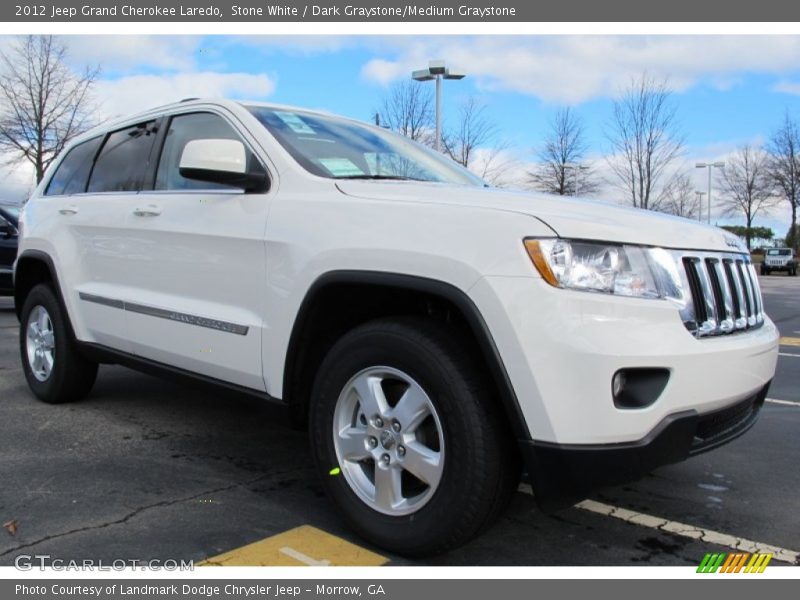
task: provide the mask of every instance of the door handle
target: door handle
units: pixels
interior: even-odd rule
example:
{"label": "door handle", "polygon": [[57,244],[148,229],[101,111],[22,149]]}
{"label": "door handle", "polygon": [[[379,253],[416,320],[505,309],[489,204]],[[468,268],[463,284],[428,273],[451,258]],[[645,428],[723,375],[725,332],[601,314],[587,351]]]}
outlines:
{"label": "door handle", "polygon": [[69,205],[71,206],[66,206],[58,210],[60,214],[69,216],[74,215],[78,213],[78,207],[74,205]]}
{"label": "door handle", "polygon": [[150,205],[143,207],[138,207],[133,210],[133,215],[141,217],[150,217],[159,216],[161,213],[161,208],[155,205]]}

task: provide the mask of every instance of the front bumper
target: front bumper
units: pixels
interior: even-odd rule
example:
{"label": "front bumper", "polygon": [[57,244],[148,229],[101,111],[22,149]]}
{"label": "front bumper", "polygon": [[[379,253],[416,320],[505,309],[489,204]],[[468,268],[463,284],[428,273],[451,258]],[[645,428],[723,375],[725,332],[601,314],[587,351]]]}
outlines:
{"label": "front bumper", "polygon": [[605,486],[622,484],[636,480],[658,467],[682,461],[689,457],[712,449],[729,442],[746,432],[756,422],[769,388],[769,383],[756,394],[725,408],[701,415],[692,410],[669,415],[642,439],[628,443],[588,445],[562,445],[544,442],[524,441],[520,443],[521,449],[538,505],[545,511],[550,512],[568,507],[586,497],[591,491]]}
{"label": "front bumper", "polygon": [[[528,439],[562,445],[585,445],[631,443],[644,438],[670,415],[692,410],[701,415],[723,409],[758,393],[774,376],[778,355],[778,330],[768,317],[758,329],[697,339],[684,326],[677,307],[668,301],[628,298],[557,289],[537,278],[485,277],[470,290],[470,295],[486,320],[516,396]],[[656,400],[644,408],[617,408],[611,389],[614,374],[622,369],[660,369],[669,372],[668,382]]]}

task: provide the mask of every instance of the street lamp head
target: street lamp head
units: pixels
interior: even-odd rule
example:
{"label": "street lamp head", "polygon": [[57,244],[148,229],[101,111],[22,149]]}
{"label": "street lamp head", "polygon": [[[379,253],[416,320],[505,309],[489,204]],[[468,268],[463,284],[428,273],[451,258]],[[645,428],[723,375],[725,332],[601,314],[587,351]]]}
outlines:
{"label": "street lamp head", "polygon": [[719,161],[713,163],[713,167],[719,168],[723,168],[725,166],[725,162],[721,161]]}
{"label": "street lamp head", "polygon": [[445,74],[444,75],[444,79],[457,80],[463,79],[466,75],[462,73],[454,72],[447,69]]}
{"label": "street lamp head", "polygon": [[705,168],[708,166],[707,163],[703,162],[699,162],[695,164],[696,168]]}
{"label": "street lamp head", "polygon": [[444,60],[430,60],[428,70],[431,75],[445,75],[447,72],[446,66]]}
{"label": "street lamp head", "polygon": [[429,81],[434,79],[435,77],[431,74],[429,69],[424,69],[420,70],[416,70],[412,72],[412,79],[419,81]]}

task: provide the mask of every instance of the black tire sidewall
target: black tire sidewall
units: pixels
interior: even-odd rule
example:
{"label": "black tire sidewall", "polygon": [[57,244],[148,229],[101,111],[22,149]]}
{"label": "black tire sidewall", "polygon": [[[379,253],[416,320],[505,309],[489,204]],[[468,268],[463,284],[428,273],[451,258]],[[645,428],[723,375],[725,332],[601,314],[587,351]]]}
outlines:
{"label": "black tire sidewall", "polygon": [[[362,535],[380,545],[409,555],[427,553],[435,538],[441,538],[460,526],[458,505],[468,503],[473,479],[482,475],[471,471],[477,463],[476,450],[469,442],[476,425],[474,411],[459,410],[459,402],[471,402],[472,393],[449,363],[423,344],[396,334],[382,334],[376,331],[348,339],[335,347],[320,369],[314,388],[314,400],[311,410],[311,438],[314,455],[325,489],[340,508],[352,527]],[[444,471],[437,490],[427,503],[415,513],[403,516],[389,516],[371,509],[351,489],[343,474],[331,477],[329,469],[338,466],[333,440],[333,415],[339,394],[351,377],[362,370],[375,366],[388,366],[408,374],[426,391],[437,411],[444,435],[445,461]]]}
{"label": "black tire sidewall", "polygon": [[[69,331],[60,305],[51,287],[46,284],[41,284],[34,287],[28,295],[24,303],[21,315],[20,338],[20,349],[22,366],[27,381],[31,389],[40,400],[49,403],[60,403],[66,401],[62,392],[67,383],[69,355],[74,351],[71,346]],[[52,372],[47,380],[39,381],[34,375],[28,360],[26,345],[26,336],[31,313],[36,306],[43,306],[48,313],[53,326],[55,347],[55,358]]]}

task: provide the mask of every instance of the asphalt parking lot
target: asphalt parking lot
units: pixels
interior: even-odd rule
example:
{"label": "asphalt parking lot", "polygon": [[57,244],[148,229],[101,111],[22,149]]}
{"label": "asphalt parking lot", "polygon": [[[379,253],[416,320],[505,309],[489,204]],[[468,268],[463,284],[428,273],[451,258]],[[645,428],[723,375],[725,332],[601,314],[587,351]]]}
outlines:
{"label": "asphalt parking lot", "polygon": [[[0,529],[0,565],[11,565],[19,554],[47,554],[64,560],[177,559],[200,561],[234,550],[232,564],[272,564],[269,552],[235,555],[236,549],[266,539],[265,549],[276,536],[302,526],[310,526],[291,534],[301,550],[280,560],[286,565],[318,560],[323,564],[412,564],[373,548],[348,532],[323,494],[311,466],[305,434],[288,428],[270,407],[253,400],[177,385],[114,366],[103,366],[91,397],[74,405],[51,406],[36,402],[28,391],[18,362],[17,323],[10,299],[0,297],[0,523],[14,522],[15,527]],[[800,327],[800,279],[779,275],[761,278],[766,308],[784,335],[777,375],[759,421],[750,432],[727,446],[655,472],[636,484],[602,490],[587,502],[551,517],[538,512],[523,485],[507,514],[487,534],[459,550],[418,564],[450,565],[697,565],[708,551],[777,550],[772,564],[798,563],[800,547]]]}

